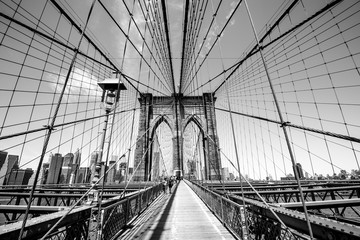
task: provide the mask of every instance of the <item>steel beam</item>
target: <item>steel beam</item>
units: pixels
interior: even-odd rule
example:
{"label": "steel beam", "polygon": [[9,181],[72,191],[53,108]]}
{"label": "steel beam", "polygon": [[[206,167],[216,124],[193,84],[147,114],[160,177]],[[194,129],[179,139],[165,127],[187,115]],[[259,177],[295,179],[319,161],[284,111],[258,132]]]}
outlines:
{"label": "steel beam", "polygon": [[[41,217],[41,221],[37,218],[29,219],[24,230],[23,239],[39,239],[67,212],[65,211],[61,211],[55,213],[46,215]],[[75,209],[67,215],[63,221],[59,224],[58,229],[65,227],[67,232],[71,231],[72,228],[74,228],[74,234],[81,235],[81,232],[75,232],[82,226],[87,227],[90,216],[92,207],[87,206],[85,207],[80,207],[77,209]],[[22,221],[16,223],[0,226],[0,239],[17,239],[19,235],[21,229]],[[76,239],[85,239],[80,237]]]}
{"label": "steel beam", "polygon": [[[354,240],[360,238],[360,227],[352,224],[349,224],[329,219],[312,215],[309,215],[309,218],[311,225],[313,231],[314,237],[321,239],[345,239]],[[287,226],[300,232],[304,233],[308,232],[307,228],[307,224],[305,218],[304,213],[280,207],[270,207]],[[251,212],[270,219],[275,222],[277,221],[276,217],[272,214],[270,210],[266,205],[255,200],[249,199],[245,199],[245,203],[248,207],[249,211]],[[230,196],[230,199],[238,204],[242,204],[242,199],[238,196]]]}

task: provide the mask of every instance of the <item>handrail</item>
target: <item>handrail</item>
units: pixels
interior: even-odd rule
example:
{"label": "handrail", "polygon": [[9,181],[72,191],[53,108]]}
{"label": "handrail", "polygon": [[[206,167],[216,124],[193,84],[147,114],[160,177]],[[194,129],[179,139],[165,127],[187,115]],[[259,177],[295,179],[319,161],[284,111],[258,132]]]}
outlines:
{"label": "handrail", "polygon": [[[240,239],[242,235],[242,231],[246,231],[248,239],[308,239],[306,228],[306,224],[303,213],[277,206],[269,206],[277,214],[279,218],[286,221],[286,225],[291,230],[291,235],[282,227],[266,205],[256,200],[246,198],[243,200],[240,196],[236,196],[232,194],[226,197],[214,192],[211,190],[194,182],[185,181],[232,233]],[[311,215],[310,219],[314,232],[314,236],[320,239],[359,239],[360,235],[360,227],[316,216]],[[245,229],[241,222],[245,220],[248,222],[248,229]],[[246,207],[244,210],[242,203],[244,200]],[[247,219],[243,219],[245,215]]]}
{"label": "handrail", "polygon": [[[104,200],[102,211],[102,221],[103,230],[102,239],[111,239],[115,236],[134,218],[144,211],[146,207],[162,193],[162,188],[161,183],[132,193],[123,198],[115,197],[111,199]],[[53,239],[57,237],[61,239],[88,239],[89,233],[89,228],[93,224],[90,224],[92,209],[97,209],[97,206],[82,206],[75,209],[66,216],[55,231],[47,237]],[[23,235],[23,239],[41,239],[44,234],[68,211],[66,210],[44,215],[39,217],[35,217],[27,221],[26,227]],[[18,236],[22,225],[22,221],[1,226],[0,227],[0,239],[16,239]]]}

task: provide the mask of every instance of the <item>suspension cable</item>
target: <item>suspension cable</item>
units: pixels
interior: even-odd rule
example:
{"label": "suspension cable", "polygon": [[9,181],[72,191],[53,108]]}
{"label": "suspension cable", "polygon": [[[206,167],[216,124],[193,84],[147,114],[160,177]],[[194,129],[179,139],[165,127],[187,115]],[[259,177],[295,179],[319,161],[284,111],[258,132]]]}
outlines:
{"label": "suspension cable", "polygon": [[[78,51],[76,50],[75,52],[66,77],[58,102],[51,123],[48,127],[47,133],[45,138],[41,156],[39,162],[35,176],[34,181],[31,192],[29,197],[29,201],[27,207],[19,236],[18,240],[21,240],[23,235],[27,220],[34,193],[41,168],[43,160],[45,156],[45,154],[51,135],[52,131],[53,131],[58,112],[61,104],[62,98],[65,92],[66,87],[73,67],[76,60]],[[83,38],[84,37],[84,33],[87,27],[93,8],[95,4],[96,0],[93,0],[87,17],[86,23],[80,37],[77,49],[79,49]]]}
{"label": "suspension cable", "polygon": [[[296,169],[296,161],[293,154],[291,147],[290,142],[287,131],[285,125],[282,129],[285,137],[289,153],[293,167],[294,174],[298,185],[301,199],[308,228],[310,237],[310,239],[314,239],[311,224],[309,219],[306,205],[305,200],[303,194],[302,187],[300,181],[299,175]],[[268,70],[267,65],[265,61],[257,34],[249,8],[247,2],[247,0],[244,0],[245,5],[249,18],[252,28],[257,44],[261,58],[267,77],[269,84],[273,97],[279,118],[282,124],[285,122],[283,119],[282,113],[274,90],[270,76]]]}

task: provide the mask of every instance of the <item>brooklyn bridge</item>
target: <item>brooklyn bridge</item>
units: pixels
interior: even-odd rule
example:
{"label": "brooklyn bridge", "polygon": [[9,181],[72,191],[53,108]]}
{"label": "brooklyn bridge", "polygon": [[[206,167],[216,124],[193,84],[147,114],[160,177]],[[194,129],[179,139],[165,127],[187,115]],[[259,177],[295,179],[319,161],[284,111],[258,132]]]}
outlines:
{"label": "brooklyn bridge", "polygon": [[360,0],[236,0],[232,1],[212,0],[94,0],[80,1],[58,0],[0,0],[0,239],[283,239],[360,239]]}

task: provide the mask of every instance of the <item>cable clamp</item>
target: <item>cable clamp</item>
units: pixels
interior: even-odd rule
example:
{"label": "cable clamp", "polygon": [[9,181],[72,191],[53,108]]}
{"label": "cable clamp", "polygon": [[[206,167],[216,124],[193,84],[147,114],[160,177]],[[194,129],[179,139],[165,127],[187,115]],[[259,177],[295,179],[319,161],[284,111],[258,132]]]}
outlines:
{"label": "cable clamp", "polygon": [[43,125],[43,128],[44,126],[47,130],[51,130],[51,131],[55,130],[55,128],[50,126],[51,125]]}
{"label": "cable clamp", "polygon": [[288,122],[285,122],[281,123],[280,127],[282,128],[287,126],[291,123],[287,121]]}

